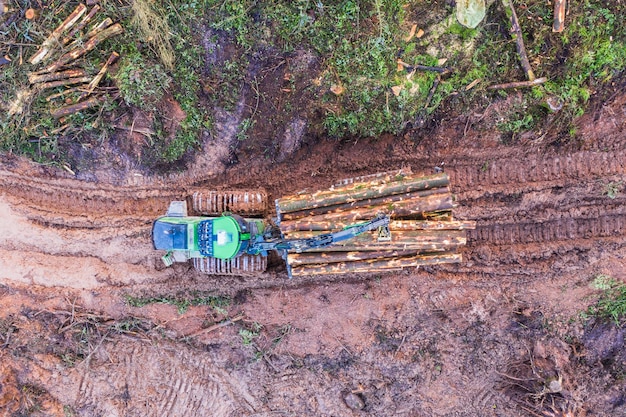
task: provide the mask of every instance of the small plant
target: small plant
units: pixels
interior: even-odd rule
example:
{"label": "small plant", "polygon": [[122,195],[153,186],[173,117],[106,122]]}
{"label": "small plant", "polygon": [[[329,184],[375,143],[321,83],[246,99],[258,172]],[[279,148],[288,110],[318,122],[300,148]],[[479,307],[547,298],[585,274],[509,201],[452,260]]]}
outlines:
{"label": "small plant", "polygon": [[73,417],[77,415],[76,412],[72,406],[68,405],[64,405],[63,408],[64,416],[67,417]]}
{"label": "small plant", "polygon": [[251,328],[243,328],[239,330],[239,334],[242,339],[243,346],[250,346],[254,339],[258,337],[263,326],[257,322],[253,322]]}
{"label": "small plant", "polygon": [[603,194],[607,196],[611,199],[613,199],[617,198],[621,191],[623,187],[623,181],[612,181],[605,185]]}
{"label": "small plant", "polygon": [[240,141],[244,141],[248,139],[248,134],[247,132],[254,126],[255,122],[254,120],[250,118],[246,118],[240,123],[238,131],[236,135],[237,139]]}
{"label": "small plant", "polygon": [[603,319],[608,319],[619,325],[626,313],[626,284],[618,281],[607,275],[597,275],[592,283],[592,287],[602,291],[600,297],[596,303],[588,308],[582,317],[595,317]]}

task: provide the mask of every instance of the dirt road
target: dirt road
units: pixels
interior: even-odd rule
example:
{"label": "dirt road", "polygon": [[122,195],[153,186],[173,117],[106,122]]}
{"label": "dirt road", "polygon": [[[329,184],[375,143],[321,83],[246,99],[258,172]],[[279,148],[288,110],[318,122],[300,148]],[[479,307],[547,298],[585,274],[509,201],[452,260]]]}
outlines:
{"label": "dirt road", "polygon": [[[3,376],[0,387],[0,406],[6,415],[28,411],[30,415],[141,416],[276,416],[420,416],[531,415],[552,408],[574,410],[572,415],[620,415],[625,412],[623,330],[599,324],[584,326],[578,316],[594,299],[590,282],[599,274],[626,281],[626,200],[624,186],[626,173],[625,96],[620,96],[580,121],[580,142],[563,146],[552,140],[502,145],[497,136],[468,125],[469,118],[445,121],[425,138],[383,138],[340,144],[330,140],[306,144],[283,163],[247,160],[217,175],[204,175],[197,165],[181,176],[87,182],[72,178],[69,173],[35,166],[6,156],[0,167],[0,335]],[[150,244],[150,223],[172,201],[195,187],[265,188],[273,198],[302,189],[330,186],[337,179],[407,166],[426,172],[443,163],[459,202],[454,216],[479,222],[476,231],[470,231],[463,263],[379,276],[288,279],[279,266],[254,279],[205,277],[182,264],[165,270]],[[135,308],[126,301],[128,296],[156,297],[197,291],[233,297],[225,311],[209,306],[192,306],[182,313],[173,305],[158,302]],[[243,318],[213,329],[210,325],[242,314]],[[545,390],[550,381],[560,378],[559,389]]]}

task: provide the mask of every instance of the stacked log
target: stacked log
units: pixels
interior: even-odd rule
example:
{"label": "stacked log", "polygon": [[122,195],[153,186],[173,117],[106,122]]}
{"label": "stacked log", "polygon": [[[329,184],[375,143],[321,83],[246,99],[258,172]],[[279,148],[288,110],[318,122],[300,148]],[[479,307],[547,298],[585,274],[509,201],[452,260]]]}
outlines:
{"label": "stacked log", "polygon": [[452,212],[454,202],[449,186],[449,177],[444,173],[427,176],[415,176],[401,172],[366,177],[361,181],[346,181],[328,190],[311,193],[304,192],[276,200],[277,220],[284,237],[288,239],[298,239],[333,232],[370,219],[381,213],[388,215],[391,219],[388,229],[369,232],[327,247],[308,250],[298,253],[287,253],[286,258],[290,276],[330,274],[383,272],[440,263],[452,263],[462,261],[458,249],[466,244],[465,230],[475,228],[475,221],[453,221]]}

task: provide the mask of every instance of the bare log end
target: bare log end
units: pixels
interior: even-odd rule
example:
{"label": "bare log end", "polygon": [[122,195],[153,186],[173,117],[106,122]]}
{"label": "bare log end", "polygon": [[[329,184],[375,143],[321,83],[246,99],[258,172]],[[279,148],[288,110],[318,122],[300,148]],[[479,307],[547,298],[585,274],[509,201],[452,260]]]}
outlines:
{"label": "bare log end", "polygon": [[39,17],[41,12],[39,9],[30,8],[26,10],[25,15],[24,15],[26,19],[31,20],[33,20]]}

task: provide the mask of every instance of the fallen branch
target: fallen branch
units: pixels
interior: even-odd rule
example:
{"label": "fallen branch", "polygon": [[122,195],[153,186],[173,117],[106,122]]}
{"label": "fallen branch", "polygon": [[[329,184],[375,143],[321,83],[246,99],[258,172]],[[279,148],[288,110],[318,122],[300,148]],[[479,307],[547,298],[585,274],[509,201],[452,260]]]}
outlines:
{"label": "fallen branch", "polygon": [[42,44],[40,48],[28,61],[32,64],[38,64],[52,51],[59,41],[59,39],[64,32],[72,27],[85,12],[87,8],[84,4],[80,3],[76,8],[66,19],[61,25],[56,28]]}
{"label": "fallen branch", "polygon": [[195,337],[199,335],[208,333],[223,327],[227,326],[243,319],[244,316],[245,315],[241,314],[231,319],[225,320],[221,322],[204,329],[202,329],[191,334],[186,337]]}
{"label": "fallen branch", "polygon": [[534,73],[530,65],[524,44],[520,25],[513,4],[513,0],[502,0],[506,14],[510,17],[511,29],[511,35],[516,44],[516,48],[520,59],[521,65],[529,81],[536,79]]}
{"label": "fallen branch", "polygon": [[540,78],[536,78],[532,80],[526,81],[506,83],[502,84],[498,84],[487,87],[488,90],[506,89],[517,88],[530,87],[545,83],[548,80],[545,76]]}
{"label": "fallen branch", "polygon": [[72,31],[64,38],[62,42],[64,45],[70,42],[73,36],[85,27],[92,19],[96,13],[100,10],[100,6],[96,4],[90,11]]}
{"label": "fallen branch", "polygon": [[565,12],[566,4],[566,0],[555,0],[554,7],[554,16],[553,27],[552,32],[561,32],[564,30]]}
{"label": "fallen branch", "polygon": [[98,85],[101,80],[104,76],[109,66],[115,62],[119,56],[118,52],[113,52],[98,73],[89,84],[86,91],[81,95],[80,100],[91,94]]}
{"label": "fallen branch", "polygon": [[43,91],[43,90],[62,86],[78,84],[89,82],[90,77],[77,77],[55,81],[44,83],[38,84],[35,86],[39,91]]}
{"label": "fallen branch", "polygon": [[100,32],[96,35],[88,40],[81,46],[61,56],[57,61],[45,68],[42,72],[53,72],[57,70],[61,67],[76,59],[94,49],[98,44],[111,37],[121,34],[123,30],[122,26],[118,23],[117,23]]}
{"label": "fallen branch", "polygon": [[404,62],[400,59],[397,60],[398,65],[404,67],[406,70],[411,71],[415,70],[428,71],[432,71],[440,73],[446,73],[451,72],[451,68],[447,67],[439,67],[419,65],[412,65]]}
{"label": "fallen branch", "polygon": [[113,24],[113,20],[108,17],[95,26],[86,34],[86,38],[90,38],[96,35]]}
{"label": "fallen branch", "polygon": [[90,108],[94,107],[100,103],[100,99],[97,97],[93,97],[89,99],[78,103],[73,104],[57,109],[51,110],[51,114],[54,118],[58,119],[81,111]]}
{"label": "fallen branch", "polygon": [[82,77],[87,75],[84,69],[68,69],[68,70],[52,73],[44,74],[40,74],[32,73],[28,75],[29,82],[32,84],[52,81],[70,78],[78,77]]}
{"label": "fallen branch", "polygon": [[115,128],[123,130],[129,131],[131,135],[134,133],[138,133],[148,138],[152,138],[156,133],[154,130],[147,128],[136,128],[133,126],[130,127],[118,125]]}
{"label": "fallen branch", "polygon": [[437,75],[430,90],[425,103],[424,108],[425,110],[429,107],[435,92],[441,80],[441,76]]}
{"label": "fallen branch", "polygon": [[53,101],[52,100],[66,95],[75,92],[80,92],[84,91],[85,88],[83,84],[83,86],[78,86],[66,89],[58,93],[53,94],[45,98],[47,102]]}

